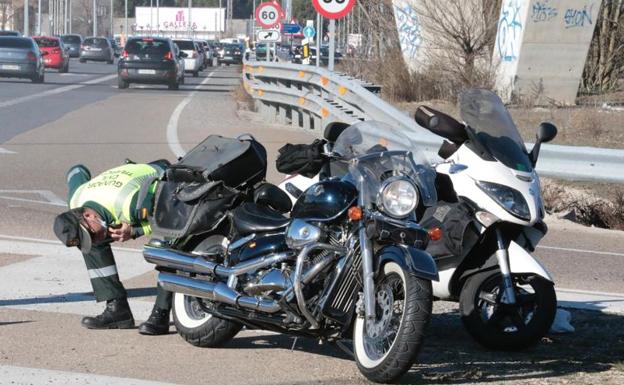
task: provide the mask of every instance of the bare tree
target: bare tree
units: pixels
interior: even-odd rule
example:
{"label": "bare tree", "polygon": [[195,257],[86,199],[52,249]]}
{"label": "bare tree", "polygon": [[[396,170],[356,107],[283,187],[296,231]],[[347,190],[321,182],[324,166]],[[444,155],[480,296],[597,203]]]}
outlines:
{"label": "bare tree", "polygon": [[423,38],[426,48],[424,61],[458,82],[463,86],[491,86],[494,79],[494,66],[492,62],[492,52],[496,37],[498,16],[500,11],[500,1],[482,0],[465,0],[461,1],[447,0],[419,0],[417,10],[423,32]]}
{"label": "bare tree", "polygon": [[602,93],[611,91],[617,88],[619,79],[624,76],[624,0],[604,0],[602,3],[597,26],[595,30],[582,78],[581,90],[588,93]]}
{"label": "bare tree", "polygon": [[7,27],[8,22],[14,17],[14,13],[13,9],[11,5],[12,4],[11,0],[0,0],[0,30],[6,29]]}

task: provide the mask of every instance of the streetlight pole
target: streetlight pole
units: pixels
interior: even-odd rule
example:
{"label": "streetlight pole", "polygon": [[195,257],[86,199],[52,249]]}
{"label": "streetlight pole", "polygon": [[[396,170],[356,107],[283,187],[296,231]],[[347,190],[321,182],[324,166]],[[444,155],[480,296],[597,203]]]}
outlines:
{"label": "streetlight pole", "polygon": [[37,34],[40,35],[41,35],[41,0],[38,0],[38,4],[37,19]]}
{"label": "streetlight pole", "polygon": [[153,25],[153,0],[150,0],[150,35],[152,35]]}
{"label": "streetlight pole", "polygon": [[157,31],[157,35],[160,35],[160,31],[159,16],[159,0],[156,0],[156,21]]}
{"label": "streetlight pole", "polygon": [[125,0],[125,11],[124,30],[124,46],[126,41],[128,37],[128,0]]}
{"label": "streetlight pole", "polygon": [[114,37],[113,24],[113,0],[110,0],[110,32],[111,37]]}
{"label": "streetlight pole", "polygon": [[29,34],[29,5],[28,0],[24,0],[24,36],[28,36]]}
{"label": "streetlight pole", "polygon": [[93,0],[93,36],[97,36],[97,7],[96,0]]}
{"label": "streetlight pole", "polygon": [[72,5],[71,0],[68,0],[68,33],[71,34],[72,32]]}
{"label": "streetlight pole", "polygon": [[68,16],[69,0],[64,0],[64,14],[63,33],[66,34],[68,33],[68,23],[69,21]]}
{"label": "streetlight pole", "polygon": [[192,0],[188,0],[188,29],[189,39],[192,35]]}

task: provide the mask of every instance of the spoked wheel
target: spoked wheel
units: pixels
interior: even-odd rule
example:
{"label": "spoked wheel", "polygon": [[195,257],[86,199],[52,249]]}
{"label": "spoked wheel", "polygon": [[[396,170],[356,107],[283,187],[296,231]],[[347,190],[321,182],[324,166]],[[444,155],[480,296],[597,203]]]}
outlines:
{"label": "spoked wheel", "polygon": [[430,319],[432,305],[431,282],[420,278],[404,270],[397,263],[390,262],[385,265],[375,284],[376,295],[376,319],[368,321],[358,316],[355,321],[353,339],[356,362],[360,371],[369,379],[376,382],[392,382],[408,371],[415,361],[423,342],[425,329]]}
{"label": "spoked wheel", "polygon": [[460,311],[464,325],[469,333],[481,344],[488,348],[499,350],[520,350],[536,344],[549,331],[556,313],[556,296],[553,284],[542,277],[534,274],[517,274],[512,275],[515,290],[516,304],[506,304],[503,300],[503,285],[501,273],[497,271],[480,273],[468,279],[460,295]]}
{"label": "spoked wheel", "polygon": [[173,301],[173,316],[175,325],[179,335],[194,346],[203,347],[217,347],[232,339],[241,329],[242,325],[229,321],[217,318],[204,312],[197,298],[184,295],[179,293],[175,293]]}

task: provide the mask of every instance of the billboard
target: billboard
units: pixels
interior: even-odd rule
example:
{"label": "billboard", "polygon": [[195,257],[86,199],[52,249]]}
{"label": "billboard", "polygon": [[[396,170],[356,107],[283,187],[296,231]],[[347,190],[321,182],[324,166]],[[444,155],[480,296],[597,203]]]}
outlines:
{"label": "billboard", "polygon": [[139,33],[147,31],[160,31],[164,33],[186,32],[190,28],[194,33],[225,32],[225,8],[192,8],[189,15],[189,8],[165,7],[136,7],[136,20],[135,31]]}

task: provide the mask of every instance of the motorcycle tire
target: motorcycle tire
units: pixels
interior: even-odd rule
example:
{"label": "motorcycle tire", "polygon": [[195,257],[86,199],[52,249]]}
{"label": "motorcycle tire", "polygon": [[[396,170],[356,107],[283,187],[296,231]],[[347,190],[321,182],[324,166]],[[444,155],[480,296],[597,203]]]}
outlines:
{"label": "motorcycle tire", "polygon": [[[375,283],[376,295],[376,319],[372,327],[374,331],[367,331],[368,327],[363,317],[357,316],[353,329],[353,343],[355,360],[359,370],[371,381],[385,383],[394,382],[412,367],[423,344],[425,330],[431,317],[432,305],[432,286],[430,281],[418,277],[402,268],[396,262],[388,262],[384,266]],[[380,345],[375,341],[389,341],[393,341],[381,351],[376,348]],[[401,300],[403,304],[402,314],[396,314]]]}
{"label": "motorcycle tire", "polygon": [[460,294],[460,312],[462,321],[469,334],[479,343],[485,347],[494,350],[515,351],[524,349],[535,345],[548,333],[556,314],[557,301],[553,283],[536,274],[512,274],[517,300],[516,305],[505,305],[500,303],[502,284],[502,277],[499,271],[489,271],[476,274],[467,280]]}
{"label": "motorcycle tire", "polygon": [[179,293],[174,293],[172,312],[175,326],[179,335],[190,344],[199,347],[218,347],[231,340],[241,330],[242,325],[207,314],[200,315],[188,307],[193,306],[193,302],[198,300],[197,298],[189,297]]}
{"label": "motorcycle tire", "polygon": [[[242,329],[242,325],[237,323],[215,317],[202,311],[197,303],[198,299],[184,295],[180,293],[174,293],[172,311],[174,323],[178,333],[184,340],[193,345],[199,347],[218,347],[229,341]],[[208,243],[204,242],[204,247],[223,247],[223,236],[213,236],[207,239]]]}

